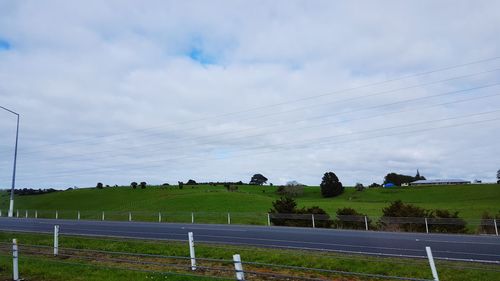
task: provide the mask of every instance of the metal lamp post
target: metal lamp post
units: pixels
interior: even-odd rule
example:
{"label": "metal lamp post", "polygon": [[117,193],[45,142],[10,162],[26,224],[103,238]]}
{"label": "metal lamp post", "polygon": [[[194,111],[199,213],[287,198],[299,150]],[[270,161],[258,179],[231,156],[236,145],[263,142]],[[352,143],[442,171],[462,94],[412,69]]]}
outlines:
{"label": "metal lamp post", "polygon": [[16,137],[15,146],[14,160],[13,167],[12,184],[10,196],[10,202],[8,214],[8,217],[13,217],[14,203],[14,197],[15,179],[16,173],[17,153],[18,141],[19,125],[19,121],[20,115],[17,113],[2,106],[0,106],[0,108],[1,108],[11,113],[16,115],[17,117]]}

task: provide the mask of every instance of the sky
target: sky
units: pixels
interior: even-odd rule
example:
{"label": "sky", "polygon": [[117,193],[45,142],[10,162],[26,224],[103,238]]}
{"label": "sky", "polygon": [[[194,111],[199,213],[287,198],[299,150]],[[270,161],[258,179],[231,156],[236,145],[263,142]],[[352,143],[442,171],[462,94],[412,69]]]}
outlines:
{"label": "sky", "polygon": [[[248,181],[255,172],[265,175],[272,184],[283,184],[293,180],[310,185],[319,185],[324,172],[334,171],[345,185],[381,183],[386,174],[392,172],[413,175],[418,171],[428,179],[455,178],[493,182],[500,165],[498,140],[500,136],[500,1],[127,1],[5,1],[0,1],[0,105],[20,113],[18,169],[16,187],[48,188],[89,187],[97,183],[127,185],[134,181],[145,181],[152,184],[173,183],[193,179],[199,182],[216,181]],[[0,109],[0,188],[10,188],[15,138],[16,116]]]}

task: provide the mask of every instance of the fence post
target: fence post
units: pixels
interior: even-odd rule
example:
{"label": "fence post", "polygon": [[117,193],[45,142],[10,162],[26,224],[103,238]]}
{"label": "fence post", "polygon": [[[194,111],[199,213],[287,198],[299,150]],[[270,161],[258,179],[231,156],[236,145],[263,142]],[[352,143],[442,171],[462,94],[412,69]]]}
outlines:
{"label": "fence post", "polygon": [[2,210],[0,208],[0,218],[2,215]]}
{"label": "fence post", "polygon": [[436,267],[434,261],[434,260],[431,249],[430,247],[426,247],[426,250],[428,258],[432,273],[433,277],[435,281],[439,281],[439,279]]}
{"label": "fence post", "polygon": [[35,211],[35,219],[39,218],[38,217],[38,214],[36,209]]}
{"label": "fence post", "polygon": [[315,219],[314,214],[311,215],[312,221],[312,227],[315,228]]}
{"label": "fence post", "polygon": [[12,245],[13,263],[13,279],[14,281],[18,281],[20,280],[19,278],[18,259],[18,250],[17,239],[13,239],[12,241],[13,245]]}
{"label": "fence post", "polygon": [[19,218],[19,210],[16,210],[16,217]]}
{"label": "fence post", "polygon": [[160,211],[158,214],[158,222],[160,222],[160,224],[162,220],[161,213]]}
{"label": "fence post", "polygon": [[25,213],[25,218],[28,218],[28,210],[26,210]]}
{"label": "fence post", "polygon": [[188,237],[190,252],[191,264],[191,268],[193,271],[196,270],[196,265],[195,250],[193,234],[192,232],[188,232]]}
{"label": "fence post", "polygon": [[195,224],[194,223],[194,212],[192,212],[191,215],[191,223]]}
{"label": "fence post", "polygon": [[129,222],[132,221],[132,215],[130,211],[129,214]]}
{"label": "fence post", "polygon": [[271,225],[270,220],[270,215],[271,214],[267,213],[267,223],[269,227]]}
{"label": "fence post", "polygon": [[55,219],[58,219],[58,211],[56,211],[55,214]]}
{"label": "fence post", "polygon": [[365,226],[366,231],[368,231],[369,230],[367,216],[364,216]]}
{"label": "fence post", "polygon": [[228,224],[231,224],[231,220],[230,213],[228,213],[227,216],[228,220]]}
{"label": "fence post", "polygon": [[428,222],[427,218],[425,218],[425,223],[426,231],[427,235],[429,233]]}
{"label": "fence post", "polygon": [[106,220],[105,219],[105,214],[103,210],[102,215],[102,221]]}
{"label": "fence post", "polygon": [[59,225],[55,225],[54,228],[54,256],[57,256],[58,254],[58,246],[59,242],[58,244],[59,229]]}
{"label": "fence post", "polygon": [[240,281],[244,281],[245,280],[244,275],[244,273],[240,255],[238,254],[234,254],[233,257],[234,264],[236,275],[236,280]]}
{"label": "fence post", "polygon": [[497,236],[499,236],[497,225],[496,219],[494,219],[494,224],[496,235]]}
{"label": "fence post", "polygon": [[79,212],[78,210],[77,216],[77,220],[80,220],[81,218],[80,210]]}

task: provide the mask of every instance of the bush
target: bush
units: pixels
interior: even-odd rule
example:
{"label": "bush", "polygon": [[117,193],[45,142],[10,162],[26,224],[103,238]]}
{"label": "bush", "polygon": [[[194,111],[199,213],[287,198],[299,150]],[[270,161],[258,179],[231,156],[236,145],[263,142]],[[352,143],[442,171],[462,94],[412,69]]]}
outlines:
{"label": "bush", "polygon": [[[413,232],[419,231],[422,232],[426,231],[425,225],[424,218],[430,218],[432,214],[429,211],[417,206],[409,204],[405,204],[400,200],[392,202],[388,207],[383,208],[383,216],[380,218],[378,223],[380,227],[385,230],[399,230]],[[412,220],[404,219],[398,220],[392,218],[412,218]],[[417,218],[421,218],[421,220]]]}
{"label": "bush", "polygon": [[304,187],[302,186],[280,186],[279,188],[278,186],[277,192],[279,195],[287,197],[297,197],[302,195],[304,191]]}
{"label": "bush", "polygon": [[315,214],[315,227],[322,227],[329,228],[333,223],[328,214],[322,209],[316,206],[308,208],[297,209],[297,205],[294,199],[287,197],[281,197],[280,199],[273,202],[273,209],[270,210],[270,213],[276,215],[270,219],[273,225],[281,226],[287,226],[312,227],[312,218],[311,214]]}
{"label": "bush", "polygon": [[[335,222],[337,226],[341,228],[356,229],[365,229],[366,227],[365,223],[364,218],[366,215],[358,212],[354,209],[353,208],[345,207],[346,208],[338,209],[336,213],[337,217],[337,218]],[[371,225],[372,221],[368,217],[368,225]]]}
{"label": "bush", "polygon": [[332,197],[340,195],[344,190],[344,188],[336,175],[332,172],[328,172],[324,174],[320,187],[321,187],[321,193],[323,197]]}
{"label": "bush", "polygon": [[494,223],[493,219],[497,219],[497,224],[499,219],[500,221],[500,213],[495,216],[491,215],[487,212],[483,212],[481,219],[481,222],[478,228],[478,232],[482,234],[496,234]]}
{"label": "bush", "polygon": [[365,187],[364,186],[362,183],[356,183],[355,187],[356,191],[363,191]]}
{"label": "bush", "polygon": [[[431,224],[429,226],[430,232],[451,233],[464,233],[467,231],[466,227],[466,223],[463,219],[458,217],[458,212],[451,213],[449,210],[435,209],[430,220]],[[436,217],[436,220],[432,219]]]}

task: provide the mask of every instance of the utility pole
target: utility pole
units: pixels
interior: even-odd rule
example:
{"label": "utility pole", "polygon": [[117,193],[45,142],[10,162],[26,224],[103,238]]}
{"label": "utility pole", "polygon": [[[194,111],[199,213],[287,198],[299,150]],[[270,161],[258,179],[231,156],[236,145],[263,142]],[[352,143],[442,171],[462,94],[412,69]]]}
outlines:
{"label": "utility pole", "polygon": [[8,214],[8,217],[13,217],[14,203],[14,193],[15,185],[16,173],[17,153],[18,142],[19,124],[20,115],[17,113],[13,111],[2,106],[0,106],[0,108],[1,108],[17,116],[16,136],[15,145],[14,160],[13,164],[13,168],[12,183],[10,197],[10,202]]}

